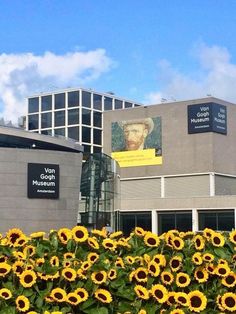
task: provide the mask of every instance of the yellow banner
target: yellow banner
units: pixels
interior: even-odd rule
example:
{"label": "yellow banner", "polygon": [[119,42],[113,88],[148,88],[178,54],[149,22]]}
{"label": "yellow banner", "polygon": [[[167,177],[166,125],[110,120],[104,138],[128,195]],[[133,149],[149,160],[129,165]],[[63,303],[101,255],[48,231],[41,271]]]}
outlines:
{"label": "yellow banner", "polygon": [[136,166],[157,165],[161,165],[162,163],[162,156],[156,156],[155,153],[155,149],[147,149],[143,150],[127,151],[117,152],[113,152],[111,155],[113,159],[114,159],[119,163],[120,167],[132,167]]}

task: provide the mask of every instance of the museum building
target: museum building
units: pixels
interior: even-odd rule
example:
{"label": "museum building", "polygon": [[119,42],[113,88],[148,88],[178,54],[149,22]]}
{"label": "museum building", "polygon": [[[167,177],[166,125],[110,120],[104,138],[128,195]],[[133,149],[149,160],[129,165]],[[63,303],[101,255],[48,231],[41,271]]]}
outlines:
{"label": "museum building", "polygon": [[[124,110],[108,111],[104,113],[104,124],[103,149],[104,153],[111,156],[120,164],[120,204],[116,212],[116,229],[121,229],[127,235],[136,225],[160,234],[171,229],[200,231],[207,227],[217,230],[230,230],[236,227],[236,105],[213,97],[145,106]],[[138,133],[134,126],[141,125],[145,121],[144,131],[145,145],[140,149],[125,148],[128,142],[127,137],[131,134]]]}
{"label": "museum building", "polygon": [[38,231],[48,231],[62,227],[72,227],[76,224],[78,212],[80,189],[80,183],[82,163],[83,147],[74,141],[28,132],[18,128],[0,126],[0,213],[1,217],[0,224],[0,233],[4,233],[13,228],[20,228],[27,234]]}

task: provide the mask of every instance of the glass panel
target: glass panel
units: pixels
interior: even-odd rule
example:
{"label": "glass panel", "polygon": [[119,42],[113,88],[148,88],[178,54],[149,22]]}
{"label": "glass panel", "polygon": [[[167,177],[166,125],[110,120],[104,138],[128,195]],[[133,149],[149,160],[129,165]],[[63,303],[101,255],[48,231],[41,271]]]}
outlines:
{"label": "glass panel", "polygon": [[28,128],[29,130],[38,129],[39,125],[39,115],[37,114],[33,114],[35,115],[29,115],[28,118]]}
{"label": "glass panel", "polygon": [[54,134],[56,135],[65,136],[65,128],[61,128],[57,129],[54,129]]}
{"label": "glass panel", "polygon": [[31,113],[38,112],[39,110],[39,97],[34,97],[36,98],[29,98],[28,101],[28,112]]}
{"label": "glass panel", "polygon": [[101,147],[99,147],[93,146],[93,152],[96,153],[100,153],[101,151]]}
{"label": "glass panel", "polygon": [[49,130],[43,130],[42,129],[41,134],[47,135],[50,135],[51,137],[52,133],[52,130],[51,129]]}
{"label": "glass panel", "polygon": [[93,94],[93,108],[97,110],[102,110],[102,97],[101,95]]}
{"label": "glass panel", "polygon": [[218,213],[218,230],[223,231],[230,231],[235,228],[234,223],[234,213],[233,211],[229,211],[231,212]]}
{"label": "glass panel", "polygon": [[46,113],[42,113],[41,118],[41,128],[48,128],[52,127],[52,113],[50,112]]}
{"label": "glass panel", "polygon": [[93,114],[93,125],[97,127],[102,127],[102,113],[94,111]]}
{"label": "glass panel", "polygon": [[82,109],[82,124],[91,125],[91,111],[87,109]]}
{"label": "glass panel", "polygon": [[82,106],[84,107],[91,108],[91,93],[83,91],[82,92]]}
{"label": "glass panel", "polygon": [[65,93],[60,93],[62,94],[56,94],[55,97],[55,109],[60,109],[65,108]]}
{"label": "glass panel", "polygon": [[69,127],[68,130],[68,137],[76,140],[79,140],[79,127]]}
{"label": "glass panel", "polygon": [[47,95],[49,96],[42,96],[41,101],[42,101],[41,108],[42,111],[52,110],[52,95]]}
{"label": "glass panel", "polygon": [[151,231],[151,215],[150,213],[146,213],[144,214],[137,214],[136,219],[136,226],[142,227],[144,230]]}
{"label": "glass panel", "polygon": [[100,142],[102,142],[101,137],[102,135],[102,131],[97,129],[93,129],[93,143],[99,145],[103,144]]}
{"label": "glass panel", "polygon": [[82,127],[82,142],[92,143],[91,142],[91,129],[86,127]]}
{"label": "glass panel", "polygon": [[172,229],[175,229],[175,217],[174,213],[159,213],[158,216],[158,234],[161,234],[168,231]]}
{"label": "glass panel", "polygon": [[90,153],[91,147],[92,146],[86,145],[83,144],[85,154],[86,153]]}
{"label": "glass panel", "polygon": [[72,110],[68,110],[68,125],[77,124],[79,124],[79,109],[70,109]]}
{"label": "glass panel", "polygon": [[128,102],[125,102],[125,108],[131,108],[132,107],[132,103]]}
{"label": "glass panel", "polygon": [[217,230],[217,226],[216,213],[212,212],[202,212],[200,213],[199,214],[199,230],[203,230],[205,228],[210,228],[214,230]]}
{"label": "glass panel", "polygon": [[128,236],[133,230],[135,227],[135,215],[131,214],[130,215],[126,214],[122,214],[120,215],[121,223],[121,230],[123,231],[124,235],[124,236]]}
{"label": "glass panel", "polygon": [[68,92],[68,107],[72,107],[79,106],[79,91],[76,91],[72,92]]}
{"label": "glass panel", "polygon": [[138,104],[134,104],[134,107],[139,107],[141,105]]}
{"label": "glass panel", "polygon": [[106,97],[104,97],[104,110],[112,110],[112,98]]}
{"label": "glass panel", "polygon": [[55,121],[55,126],[64,126],[65,124],[65,111],[63,110],[61,111],[57,111],[54,113]]}
{"label": "glass panel", "polygon": [[187,231],[191,231],[192,229],[192,214],[190,211],[189,213],[185,212],[186,213],[176,213],[176,226],[175,228],[180,231],[186,232]]}
{"label": "glass panel", "polygon": [[115,109],[122,109],[122,105],[124,103],[120,100],[115,99]]}

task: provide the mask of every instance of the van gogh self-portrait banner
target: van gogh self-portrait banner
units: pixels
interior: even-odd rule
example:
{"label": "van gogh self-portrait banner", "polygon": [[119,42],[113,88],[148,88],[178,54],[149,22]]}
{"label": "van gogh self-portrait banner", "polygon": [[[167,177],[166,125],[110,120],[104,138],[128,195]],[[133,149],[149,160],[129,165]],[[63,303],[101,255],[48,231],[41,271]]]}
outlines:
{"label": "van gogh self-portrait banner", "polygon": [[149,165],[158,165],[162,164],[162,145],[161,141],[162,137],[161,130],[161,117],[155,117],[153,118],[148,118],[129,120],[125,120],[117,122],[112,122],[112,157],[119,163],[120,167],[144,166]]}

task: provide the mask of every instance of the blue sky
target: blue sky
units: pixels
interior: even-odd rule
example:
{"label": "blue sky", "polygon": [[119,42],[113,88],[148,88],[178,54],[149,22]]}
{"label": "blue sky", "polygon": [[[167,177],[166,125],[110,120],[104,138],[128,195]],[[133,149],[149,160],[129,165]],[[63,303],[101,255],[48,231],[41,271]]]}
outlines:
{"label": "blue sky", "polygon": [[236,0],[230,0],[127,0],[114,1],[110,0],[67,0],[61,1],[33,0],[2,0],[0,4],[0,104],[1,117],[14,120],[20,115],[26,113],[26,97],[40,92],[69,87],[85,87],[104,92],[113,91],[116,95],[148,104],[159,103],[163,97],[168,100],[179,100],[202,97],[210,94],[236,103]]}

